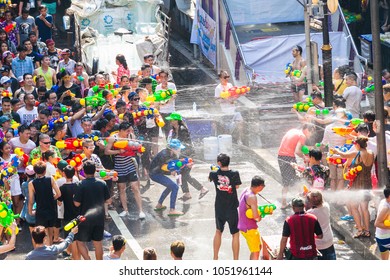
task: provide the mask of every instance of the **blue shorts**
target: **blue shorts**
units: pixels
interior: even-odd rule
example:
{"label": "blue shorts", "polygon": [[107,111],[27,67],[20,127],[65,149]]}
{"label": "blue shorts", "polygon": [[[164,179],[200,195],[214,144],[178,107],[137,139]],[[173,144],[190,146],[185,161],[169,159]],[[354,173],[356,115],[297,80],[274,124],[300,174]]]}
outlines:
{"label": "blue shorts", "polygon": [[390,238],[382,239],[376,238],[376,241],[378,245],[380,252],[382,253],[390,250]]}

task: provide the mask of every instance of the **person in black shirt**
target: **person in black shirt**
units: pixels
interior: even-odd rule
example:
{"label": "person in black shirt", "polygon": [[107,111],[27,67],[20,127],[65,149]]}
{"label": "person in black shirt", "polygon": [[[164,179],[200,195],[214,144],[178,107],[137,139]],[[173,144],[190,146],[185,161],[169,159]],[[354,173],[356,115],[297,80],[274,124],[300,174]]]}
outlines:
{"label": "person in black shirt", "polygon": [[[79,208],[75,206],[73,202],[73,198],[76,193],[78,187],[76,183],[73,183],[73,178],[75,174],[75,168],[70,165],[68,165],[63,168],[63,175],[65,175],[66,181],[60,188],[61,196],[58,200],[64,203],[64,215],[63,224],[65,225],[69,223],[73,219],[77,217],[79,213]],[[73,260],[79,260],[80,256],[78,252],[76,244],[72,243],[69,247]]]}
{"label": "person in black shirt", "polygon": [[241,184],[240,176],[238,171],[234,171],[229,169],[230,159],[228,155],[222,153],[217,156],[217,163],[219,167],[216,171],[211,171],[209,175],[209,180],[214,183],[216,191],[215,208],[216,230],[213,241],[214,255],[213,259],[217,261],[221,243],[222,235],[225,223],[227,222],[233,239],[232,243],[233,259],[238,261],[239,253],[239,240],[238,217],[238,213],[237,208],[239,205],[237,190]]}
{"label": "person in black shirt", "polygon": [[10,119],[15,121],[15,122],[19,123],[21,122],[19,114],[16,114],[18,113],[12,111],[11,106],[11,99],[8,97],[3,97],[1,101],[2,103],[2,109],[0,112],[0,116],[7,115],[11,118]]}
{"label": "person in black shirt", "polygon": [[103,260],[103,247],[102,243],[104,230],[105,213],[104,208],[104,203],[110,204],[111,202],[108,188],[105,182],[94,177],[96,169],[95,163],[91,160],[87,160],[83,165],[84,174],[86,179],[82,180],[79,184],[73,200],[76,207],[80,207],[80,215],[84,215],[87,220],[79,225],[79,231],[76,237],[78,250],[83,258],[87,260],[91,259],[88,252],[88,248],[86,243],[92,241],[95,249],[95,254],[96,260]]}

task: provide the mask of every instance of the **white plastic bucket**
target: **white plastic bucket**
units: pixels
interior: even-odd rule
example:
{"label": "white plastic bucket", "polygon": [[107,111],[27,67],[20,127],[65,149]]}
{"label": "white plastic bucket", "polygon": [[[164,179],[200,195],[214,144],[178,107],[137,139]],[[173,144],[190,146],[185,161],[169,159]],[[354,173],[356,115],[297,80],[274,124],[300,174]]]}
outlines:
{"label": "white plastic bucket", "polygon": [[216,137],[205,137],[203,140],[203,144],[204,160],[211,160],[216,161],[217,156],[219,152],[218,145],[218,138]]}
{"label": "white plastic bucket", "polygon": [[219,135],[218,138],[219,153],[224,153],[230,156],[232,156],[232,151],[233,153],[232,146],[232,137],[233,136],[225,134],[227,135]]}

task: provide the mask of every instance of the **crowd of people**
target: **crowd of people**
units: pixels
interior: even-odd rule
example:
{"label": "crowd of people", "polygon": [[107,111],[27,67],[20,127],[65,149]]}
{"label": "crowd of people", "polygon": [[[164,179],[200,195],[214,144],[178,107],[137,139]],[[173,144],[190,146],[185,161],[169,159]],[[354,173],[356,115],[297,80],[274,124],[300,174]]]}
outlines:
{"label": "crowd of people", "polygon": [[[377,163],[377,144],[376,135],[380,129],[385,130],[386,146],[390,145],[389,129],[388,122],[389,98],[390,88],[387,82],[389,71],[385,69],[382,73],[383,94],[384,102],[385,126],[381,128],[374,112],[364,107],[370,85],[362,90],[359,86],[360,77],[347,65],[340,66],[335,69],[333,75],[333,103],[331,108],[325,107],[320,86],[313,85],[313,92],[308,93],[305,84],[305,64],[300,46],[295,46],[291,52],[295,58],[290,74],[292,90],[295,101],[303,104],[300,109],[296,106],[292,108],[301,123],[301,127],[289,130],[283,137],[278,152],[278,161],[283,181],[282,196],[282,210],[292,206],[296,215],[304,217],[309,213],[314,214],[318,219],[322,232],[315,223],[308,231],[311,240],[303,240],[288,228],[292,226],[300,228],[294,217],[286,220],[281,243],[282,251],[286,248],[287,237],[290,237],[290,246],[289,256],[294,259],[330,256],[331,260],[336,257],[331,238],[327,238],[326,247],[323,242],[329,232],[329,209],[319,214],[318,202],[312,203],[313,194],[319,198],[323,206],[322,192],[333,193],[338,195],[328,195],[334,204],[344,206],[348,213],[340,219],[345,221],[354,222],[356,231],[352,234],[354,238],[369,238],[374,233],[370,224],[369,204],[376,210],[375,234],[382,259],[388,259],[388,250],[390,227],[383,222],[388,219],[389,210],[388,197],[388,185],[384,191],[385,200],[378,206],[378,196],[373,191],[378,188],[377,183],[378,172]],[[304,188],[304,195],[307,199],[298,200],[288,203],[285,196],[291,187],[301,183],[299,177],[307,179],[307,184]],[[300,71],[301,75],[292,74],[295,70]],[[312,250],[315,243],[319,252]],[[304,245],[311,244],[310,250]],[[297,156],[302,164],[297,164]],[[307,110],[301,109],[307,104]],[[280,252],[279,258],[285,253]],[[307,213],[303,210],[307,206]],[[326,230],[322,228],[325,223]],[[316,235],[316,240],[312,239]],[[306,217],[308,222],[310,218]]]}

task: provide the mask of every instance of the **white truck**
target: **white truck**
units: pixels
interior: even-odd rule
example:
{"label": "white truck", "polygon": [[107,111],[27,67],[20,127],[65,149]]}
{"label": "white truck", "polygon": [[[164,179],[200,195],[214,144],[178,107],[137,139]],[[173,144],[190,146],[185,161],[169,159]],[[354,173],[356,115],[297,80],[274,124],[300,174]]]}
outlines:
{"label": "white truck", "polygon": [[[154,54],[156,60],[156,64],[161,68],[168,68],[168,61],[169,57],[168,48],[169,38],[170,18],[163,13],[160,8],[162,4],[162,0],[72,0],[71,6],[66,13],[73,16],[74,20],[75,44],[76,53],[79,59],[84,63],[89,74],[94,74],[103,70],[107,74],[117,69],[115,57],[119,54],[123,54],[126,58],[131,74],[137,74],[143,62],[143,56],[148,53]],[[65,25],[69,25],[69,17],[64,16]]]}

